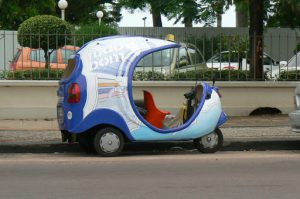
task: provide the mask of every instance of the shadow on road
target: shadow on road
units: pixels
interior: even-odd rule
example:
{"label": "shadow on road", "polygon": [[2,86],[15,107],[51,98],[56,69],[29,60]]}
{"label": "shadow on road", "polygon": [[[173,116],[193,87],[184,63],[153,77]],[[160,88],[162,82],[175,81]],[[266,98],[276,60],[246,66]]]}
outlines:
{"label": "shadow on road", "polygon": [[[128,144],[125,146],[123,155],[127,155],[150,154],[154,155],[157,154],[176,154],[178,153],[183,154],[198,153],[191,142],[178,142],[174,143],[150,143]],[[261,141],[239,142],[225,142],[223,147],[220,151],[262,151],[293,150],[300,150],[300,140],[294,140],[290,141]],[[0,145],[0,153],[70,153],[85,154],[80,148],[78,144],[50,143],[52,144],[45,144],[11,145]]]}

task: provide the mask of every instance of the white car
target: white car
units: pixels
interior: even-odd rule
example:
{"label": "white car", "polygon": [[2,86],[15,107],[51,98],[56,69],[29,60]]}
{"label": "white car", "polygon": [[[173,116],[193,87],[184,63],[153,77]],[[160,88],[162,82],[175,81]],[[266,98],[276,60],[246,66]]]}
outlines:
{"label": "white car", "polygon": [[296,87],[295,92],[295,102],[296,110],[290,113],[289,115],[290,121],[292,128],[293,131],[296,132],[300,133],[300,84]]}
{"label": "white car", "polygon": [[[211,68],[218,70],[249,70],[251,66],[247,63],[247,59],[246,52],[228,51],[222,51],[221,53],[217,53],[206,62],[206,67]],[[277,62],[270,56],[266,53],[264,53],[263,62],[263,71],[272,79],[276,78],[277,74],[275,73],[277,72],[279,67],[278,62]]]}
{"label": "white car", "polygon": [[280,77],[282,73],[287,72],[287,73],[292,72],[300,71],[300,52],[299,52],[293,56],[288,62],[286,61],[280,61],[279,66],[279,67],[274,69],[272,72],[272,73],[278,75],[276,76]]}

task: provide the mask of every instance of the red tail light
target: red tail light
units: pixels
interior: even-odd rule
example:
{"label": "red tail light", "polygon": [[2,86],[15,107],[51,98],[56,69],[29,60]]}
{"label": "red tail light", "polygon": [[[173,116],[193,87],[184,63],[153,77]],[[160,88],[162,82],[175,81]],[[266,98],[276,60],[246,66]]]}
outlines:
{"label": "red tail light", "polygon": [[72,83],[68,90],[68,102],[71,103],[76,103],[80,102],[80,88],[78,84],[76,83]]}

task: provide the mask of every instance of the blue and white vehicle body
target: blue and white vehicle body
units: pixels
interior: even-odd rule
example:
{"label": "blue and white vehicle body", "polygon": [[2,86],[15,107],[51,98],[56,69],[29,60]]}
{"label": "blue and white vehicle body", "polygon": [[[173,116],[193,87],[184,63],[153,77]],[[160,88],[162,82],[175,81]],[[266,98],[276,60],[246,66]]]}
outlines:
{"label": "blue and white vehicle body", "polygon": [[[83,46],[76,54],[74,68],[70,75],[59,82],[58,97],[59,95],[58,108],[58,116],[59,128],[63,131],[72,134],[81,134],[97,126],[109,126],[114,127],[121,131],[128,140],[133,142],[142,141],[162,141],[185,140],[191,140],[205,136],[212,132],[227,120],[227,116],[222,110],[221,103],[217,88],[202,82],[203,91],[201,100],[197,109],[190,119],[178,128],[164,129],[157,128],[146,121],[139,113],[134,103],[132,88],[133,75],[135,67],[140,60],[145,56],[153,52],[169,48],[178,48],[179,44],[172,42],[158,39],[135,36],[114,36],[97,39],[90,42]],[[80,90],[80,100],[75,103],[71,103],[67,100],[70,94],[70,88],[74,83],[78,85]]]}

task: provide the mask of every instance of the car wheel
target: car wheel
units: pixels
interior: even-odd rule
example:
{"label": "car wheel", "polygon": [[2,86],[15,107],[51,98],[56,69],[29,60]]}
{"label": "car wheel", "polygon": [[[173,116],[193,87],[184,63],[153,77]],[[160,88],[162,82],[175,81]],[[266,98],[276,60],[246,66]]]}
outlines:
{"label": "car wheel", "polygon": [[124,139],[123,135],[118,129],[110,127],[109,127],[101,129],[97,132],[94,138],[94,148],[97,153],[103,156],[107,157],[111,157],[116,156],[123,150],[124,144]]}
{"label": "car wheel", "polygon": [[214,131],[209,134],[202,137],[194,140],[194,145],[200,152],[205,153],[214,153],[220,149],[223,145],[223,135],[220,129],[218,128],[217,127]]}

